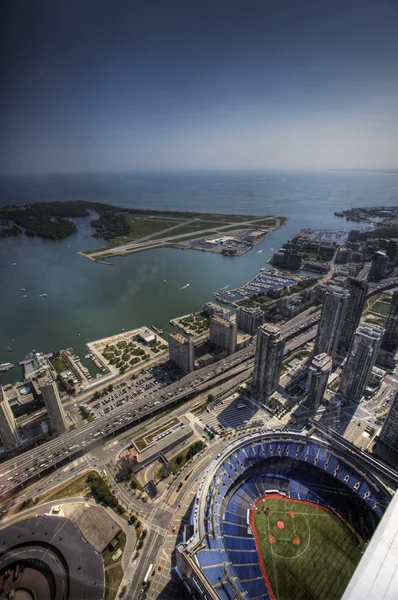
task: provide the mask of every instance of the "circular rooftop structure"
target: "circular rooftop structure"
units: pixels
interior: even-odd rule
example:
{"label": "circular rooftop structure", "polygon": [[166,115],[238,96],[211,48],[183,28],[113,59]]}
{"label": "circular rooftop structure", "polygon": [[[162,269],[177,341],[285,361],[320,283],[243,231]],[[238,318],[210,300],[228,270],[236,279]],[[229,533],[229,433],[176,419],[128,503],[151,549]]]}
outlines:
{"label": "circular rooftop structure", "polygon": [[[367,542],[372,535],[391,499],[391,493],[374,473],[364,457],[355,451],[341,446],[336,448],[329,442],[292,432],[265,432],[248,435],[230,444],[211,464],[203,476],[193,506],[191,520],[193,536],[177,548],[177,571],[193,597],[226,600],[237,597],[243,600],[272,600],[275,596],[270,588],[258,551],[257,538],[254,534],[252,516],[261,499],[276,495],[292,502],[303,503],[329,511],[343,520]],[[284,534],[286,520],[276,520],[276,530]],[[298,543],[296,536],[292,544]]]}
{"label": "circular rooftop structure", "polygon": [[104,596],[104,573],[102,557],[91,545],[87,543],[74,523],[66,518],[54,516],[37,516],[20,521],[0,530],[0,597],[22,600],[102,600]]}

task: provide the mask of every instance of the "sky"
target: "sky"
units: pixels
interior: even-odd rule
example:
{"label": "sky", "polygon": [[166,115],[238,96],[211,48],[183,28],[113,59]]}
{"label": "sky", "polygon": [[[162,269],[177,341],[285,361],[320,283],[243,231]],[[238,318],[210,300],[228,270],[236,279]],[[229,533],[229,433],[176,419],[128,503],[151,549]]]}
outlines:
{"label": "sky", "polygon": [[3,0],[0,18],[0,173],[39,173],[215,169],[398,169],[398,0],[105,0]]}

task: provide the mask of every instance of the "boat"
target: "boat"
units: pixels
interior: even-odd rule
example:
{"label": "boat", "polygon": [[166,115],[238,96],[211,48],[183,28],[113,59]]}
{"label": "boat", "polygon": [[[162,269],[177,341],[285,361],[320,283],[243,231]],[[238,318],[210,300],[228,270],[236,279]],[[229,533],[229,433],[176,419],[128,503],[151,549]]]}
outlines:
{"label": "boat", "polygon": [[47,297],[47,294],[45,293],[38,295],[41,297]]}
{"label": "boat", "polygon": [[4,363],[0,364],[0,371],[7,371],[13,368],[14,368],[14,364],[7,362],[9,363]]}
{"label": "boat", "polygon": [[151,329],[156,333],[160,335],[162,335],[164,333],[163,329],[160,329],[153,325],[151,325]]}
{"label": "boat", "polygon": [[26,291],[26,289],[24,288],[20,288],[20,291]]}
{"label": "boat", "polygon": [[8,346],[8,351],[11,352],[12,352],[12,348]]}

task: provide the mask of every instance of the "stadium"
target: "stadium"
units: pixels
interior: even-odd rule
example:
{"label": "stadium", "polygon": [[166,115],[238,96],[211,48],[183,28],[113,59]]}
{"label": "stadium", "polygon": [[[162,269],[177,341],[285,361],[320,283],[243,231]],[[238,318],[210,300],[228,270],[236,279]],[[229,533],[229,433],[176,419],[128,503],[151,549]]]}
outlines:
{"label": "stadium", "polygon": [[193,505],[189,537],[177,546],[176,569],[188,597],[197,600],[271,600],[340,599],[392,497],[391,487],[397,486],[380,465],[341,439],[332,440],[325,431],[314,428],[311,436],[293,432],[261,432],[249,434],[233,442],[214,459],[202,478]]}

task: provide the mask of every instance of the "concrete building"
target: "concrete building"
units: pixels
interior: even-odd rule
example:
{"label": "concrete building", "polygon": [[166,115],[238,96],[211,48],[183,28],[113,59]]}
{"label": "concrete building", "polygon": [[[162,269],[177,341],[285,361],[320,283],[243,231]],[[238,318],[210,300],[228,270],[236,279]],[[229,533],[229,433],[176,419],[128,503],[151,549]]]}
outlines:
{"label": "concrete building", "polygon": [[390,239],[387,251],[388,258],[388,262],[393,266],[396,264],[398,257],[398,240],[396,239]]}
{"label": "concrete building", "polygon": [[343,327],[349,296],[349,290],[336,286],[329,286],[325,294],[314,349],[314,356],[325,353],[334,358],[337,348],[338,343]]}
{"label": "concrete building", "polygon": [[185,337],[179,333],[171,333],[168,338],[169,348],[169,360],[173,363],[180,369],[185,372],[193,371],[194,367],[194,346],[193,341]]}
{"label": "concrete building", "polygon": [[365,323],[361,323],[356,331],[349,355],[346,362],[342,375],[339,390],[347,397],[358,402],[360,401],[371,376],[372,371],[380,346],[384,331],[382,327],[376,325]]}
{"label": "concrete building", "polygon": [[258,330],[254,364],[253,379],[253,387],[256,388],[262,397],[267,398],[277,389],[281,371],[285,341],[280,332],[280,329],[274,325],[264,324]]}
{"label": "concrete building", "polygon": [[348,353],[356,330],[359,324],[366,299],[368,288],[368,284],[364,281],[351,277],[346,281],[346,286],[349,292],[349,296],[343,325],[338,343],[338,349],[340,353]]}
{"label": "concrete building", "polygon": [[251,308],[238,306],[236,310],[236,323],[238,328],[246,333],[253,335],[257,330],[264,322],[264,313],[260,307],[255,307]]}
{"label": "concrete building", "polygon": [[230,318],[230,311],[227,307],[223,306],[221,306],[212,301],[205,303],[203,306],[203,312],[205,316],[209,317],[214,314],[221,316],[226,319]]}
{"label": "concrete building", "polygon": [[313,410],[318,409],[323,400],[331,371],[333,362],[331,357],[325,353],[323,353],[314,357],[310,366],[307,384],[307,396],[304,404],[308,409]]}
{"label": "concrete building", "polygon": [[12,449],[20,444],[20,439],[18,434],[16,422],[8,401],[4,394],[2,389],[0,387],[0,445],[7,449]]}
{"label": "concrete building", "polygon": [[40,382],[41,391],[43,400],[46,407],[51,428],[61,434],[65,432],[68,428],[66,417],[61,401],[56,383],[52,379],[49,373],[47,376],[42,378]]}
{"label": "concrete building", "polygon": [[381,347],[385,350],[395,353],[398,349],[398,290],[393,293],[392,299],[384,327],[385,329],[385,333],[383,338]]}
{"label": "concrete building", "polygon": [[369,273],[369,279],[373,279],[378,280],[382,279],[385,275],[386,270],[388,262],[388,257],[385,252],[381,251],[376,251],[373,256]]}
{"label": "concrete building", "polygon": [[394,397],[391,401],[390,409],[386,419],[381,430],[379,438],[381,444],[388,448],[388,450],[394,453],[398,454],[398,390],[396,390]]}
{"label": "concrete building", "polygon": [[236,322],[227,320],[217,315],[213,315],[210,319],[210,326],[209,341],[215,345],[225,349],[230,354],[234,353],[236,349],[237,333],[237,329]]}
{"label": "concrete building", "polygon": [[321,420],[321,424],[330,429],[336,430],[340,422],[341,410],[341,401],[336,395],[332,395],[325,404],[325,410],[322,416]]}

